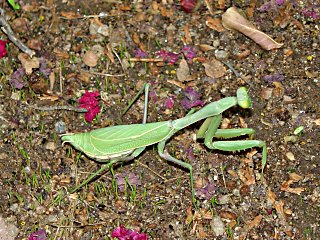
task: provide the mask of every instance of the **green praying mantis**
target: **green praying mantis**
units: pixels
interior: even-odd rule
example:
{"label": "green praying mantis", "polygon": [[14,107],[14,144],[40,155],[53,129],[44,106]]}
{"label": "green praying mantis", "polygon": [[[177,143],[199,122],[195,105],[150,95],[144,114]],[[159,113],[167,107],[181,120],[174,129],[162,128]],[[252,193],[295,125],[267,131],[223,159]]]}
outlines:
{"label": "green praying mantis", "polygon": [[[179,119],[152,123],[146,123],[149,84],[145,84],[145,99],[143,123],[141,124],[121,125],[108,127],[94,130],[89,132],[63,135],[62,138],[63,143],[69,143],[89,157],[101,162],[106,163],[101,168],[78,186],[74,188],[71,192],[75,192],[113,165],[120,162],[129,161],[137,157],[144,151],[147,146],[157,144],[158,152],[159,156],[168,161],[179,165],[189,170],[193,203],[196,202],[194,186],[193,172],[192,165],[188,163],[175,158],[169,154],[165,147],[166,142],[177,132],[198,121],[206,119],[201,126],[197,134],[197,138],[204,139],[204,144],[210,149],[214,149],[224,151],[237,151],[244,150],[256,147],[262,148],[262,173],[266,164],[267,158],[266,145],[264,141],[256,140],[241,140],[213,141],[213,138],[229,139],[245,135],[252,135],[256,132],[251,128],[233,129],[219,129],[222,117],[222,113],[228,109],[237,105],[245,109],[251,107],[251,100],[245,87],[238,88],[236,97],[227,97],[211,103],[205,106],[197,112],[189,114]],[[138,96],[138,94],[125,111],[125,113]]]}

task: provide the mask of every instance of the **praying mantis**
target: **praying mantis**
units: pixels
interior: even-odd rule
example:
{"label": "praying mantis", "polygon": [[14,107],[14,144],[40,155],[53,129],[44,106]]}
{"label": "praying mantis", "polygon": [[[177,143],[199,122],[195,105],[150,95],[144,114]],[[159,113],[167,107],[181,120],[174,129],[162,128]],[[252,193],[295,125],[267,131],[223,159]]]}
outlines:
{"label": "praying mantis", "polygon": [[[143,123],[141,124],[120,125],[97,129],[89,132],[72,134],[74,133],[64,134],[62,138],[63,143],[69,143],[89,157],[95,159],[96,161],[106,163],[98,171],[94,173],[86,180],[72,190],[71,193],[75,192],[85,185],[114,164],[131,160],[137,157],[144,151],[147,146],[157,144],[158,152],[161,158],[181,166],[189,170],[190,176],[191,191],[193,204],[196,202],[194,186],[193,169],[191,164],[180,160],[170,155],[165,148],[165,144],[175,133],[200,120],[206,119],[200,128],[197,134],[197,138],[204,139],[204,143],[209,149],[233,152],[257,147],[262,148],[262,174],[265,167],[267,159],[267,153],[265,141],[255,140],[241,140],[213,141],[213,138],[229,139],[246,135],[253,135],[256,131],[250,128],[230,129],[219,129],[222,117],[222,113],[228,109],[237,105],[245,109],[251,107],[251,100],[245,87],[238,88],[236,97],[226,97],[214,102],[208,104],[198,111],[187,115],[178,119],[152,123],[146,123],[147,115],[147,108],[149,84],[145,84],[145,99]],[[138,95],[137,95],[125,111],[129,108]]]}

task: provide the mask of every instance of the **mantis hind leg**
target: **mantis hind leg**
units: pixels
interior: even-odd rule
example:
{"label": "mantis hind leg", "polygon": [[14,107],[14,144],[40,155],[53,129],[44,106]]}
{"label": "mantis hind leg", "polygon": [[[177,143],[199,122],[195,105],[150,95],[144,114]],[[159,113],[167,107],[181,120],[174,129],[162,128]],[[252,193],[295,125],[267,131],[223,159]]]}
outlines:
{"label": "mantis hind leg", "polygon": [[194,188],[193,169],[191,164],[184,162],[173,157],[165,150],[165,141],[163,141],[158,143],[158,153],[160,156],[161,157],[166,160],[172,162],[181,166],[189,170],[190,176],[191,189],[192,197],[193,204],[196,206],[196,201]]}
{"label": "mantis hind leg", "polygon": [[109,168],[114,164],[121,162],[129,161],[133,159],[139,155],[143,150],[144,152],[145,147],[143,147],[141,148],[135,149],[131,154],[130,156],[125,156],[117,158],[112,159],[107,163],[103,165],[102,166],[99,170],[92,174],[84,181],[80,184],[70,191],[71,194],[77,191],[81,188],[89,183],[98,176],[102,173],[107,169]]}

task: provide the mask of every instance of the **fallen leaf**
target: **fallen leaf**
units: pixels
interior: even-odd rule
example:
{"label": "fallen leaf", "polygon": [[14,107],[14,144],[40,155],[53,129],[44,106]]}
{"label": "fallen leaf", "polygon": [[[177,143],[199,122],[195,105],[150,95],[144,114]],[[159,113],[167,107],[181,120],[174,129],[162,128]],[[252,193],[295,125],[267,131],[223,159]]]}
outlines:
{"label": "fallen leaf", "polygon": [[207,76],[214,78],[219,78],[225,75],[226,71],[226,69],[224,65],[219,61],[215,59],[210,60],[212,61],[208,61],[202,64],[205,68],[205,72]]}
{"label": "fallen leaf", "polygon": [[52,92],[54,87],[55,81],[55,76],[54,72],[51,72],[49,76],[50,86],[49,90]]}
{"label": "fallen leaf", "polygon": [[241,168],[239,171],[239,177],[242,182],[246,185],[248,186],[254,184],[255,184],[256,180],[255,182],[255,176],[253,172],[253,169],[249,167],[245,167],[247,168]]}
{"label": "fallen leaf", "polygon": [[277,213],[278,216],[281,220],[286,221],[286,216],[284,212],[284,203],[281,199],[280,201],[276,201],[274,204],[274,208],[276,209]]}
{"label": "fallen leaf", "polygon": [[37,57],[30,58],[27,54],[23,53],[20,53],[18,56],[18,58],[21,62],[22,66],[25,68],[26,72],[26,74],[30,75],[32,73],[32,69],[37,68],[39,68],[40,65],[39,60]]}
{"label": "fallen leaf", "polygon": [[191,77],[190,72],[188,64],[186,60],[184,59],[183,58],[180,62],[179,67],[176,72],[177,76],[177,79],[181,82],[183,82],[193,80],[192,75]]}
{"label": "fallen leaf", "polygon": [[247,36],[253,40],[263,48],[267,50],[269,50],[282,47],[284,45],[279,43],[278,43],[271,38],[271,37],[264,33],[256,29],[256,27],[252,24],[239,13],[235,7],[230,7],[222,16],[222,25],[227,29],[232,30],[236,30],[242,33]]}
{"label": "fallen leaf", "polygon": [[85,64],[90,67],[95,67],[98,63],[99,57],[94,51],[90,50],[88,50],[84,55],[82,61],[83,59],[84,64]]}
{"label": "fallen leaf", "polygon": [[256,216],[253,220],[248,223],[246,227],[248,229],[246,230],[251,230],[251,229],[256,227],[259,226],[260,223],[262,219],[262,215],[257,215],[259,216]]}
{"label": "fallen leaf", "polygon": [[303,177],[302,176],[295,173],[289,173],[289,179],[294,181],[297,182],[303,179]]}
{"label": "fallen leaf", "polygon": [[185,38],[185,44],[192,44],[192,40],[189,28],[187,25],[184,25],[183,30],[184,28]]}
{"label": "fallen leaf", "polygon": [[217,18],[214,18],[208,17],[206,21],[206,25],[210,28],[218,32],[222,32],[225,31],[225,30],[221,23],[221,19]]}
{"label": "fallen leaf", "polygon": [[201,50],[205,52],[210,51],[216,49],[212,46],[207,44],[200,44],[199,47]]}
{"label": "fallen leaf", "polygon": [[291,188],[290,185],[295,182],[297,181],[293,180],[290,179],[290,180],[283,182],[280,189],[282,191],[293,193],[299,195],[306,189],[299,187],[295,188]]}
{"label": "fallen leaf", "polygon": [[61,12],[61,16],[67,19],[76,19],[82,17],[79,13],[75,12],[73,12],[69,11],[71,12],[63,11]]}
{"label": "fallen leaf", "polygon": [[59,60],[65,59],[69,59],[69,55],[68,52],[62,50],[57,48],[56,47],[53,51],[56,55],[56,56],[58,59]]}

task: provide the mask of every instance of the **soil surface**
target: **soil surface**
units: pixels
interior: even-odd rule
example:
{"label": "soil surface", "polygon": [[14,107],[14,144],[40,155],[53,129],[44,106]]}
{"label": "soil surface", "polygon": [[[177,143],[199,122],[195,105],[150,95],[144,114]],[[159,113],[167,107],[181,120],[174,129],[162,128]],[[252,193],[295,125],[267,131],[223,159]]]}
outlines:
{"label": "soil surface", "polygon": [[[270,1],[269,6],[267,1],[203,1],[199,7],[190,13],[182,10],[180,5],[190,1],[157,0],[121,1],[106,0],[82,1],[22,1],[19,10],[14,11],[6,1],[0,1],[6,19],[16,36],[37,54],[31,59],[10,41],[4,32],[0,33],[0,39],[7,40],[7,55],[0,59],[0,211],[0,226],[9,232],[0,239],[26,239],[32,233],[44,228],[46,236],[32,239],[111,239],[112,231],[121,225],[141,233],[146,233],[149,239],[320,239],[320,196],[319,161],[320,59],[319,6],[312,1]],[[166,149],[174,157],[192,165],[195,184],[196,208],[193,203],[188,170],[160,158],[156,145],[149,146],[134,160],[117,164],[89,184],[74,193],[69,191],[103,166],[101,162],[91,159],[67,143],[62,145],[60,134],[85,132],[110,126],[143,123],[144,94],[123,114],[125,108],[146,82],[150,84],[147,123],[178,119],[186,115],[193,105],[197,111],[204,105],[222,98],[236,96],[236,90],[242,86],[248,87],[253,106],[248,109],[233,107],[223,112],[221,128],[252,128],[256,133],[250,138],[265,142],[267,146],[267,163],[262,175],[262,148],[258,147],[241,151],[208,150],[203,140],[195,138],[202,121],[191,125],[173,135],[167,142]],[[240,32],[224,29],[221,24],[221,16],[232,5],[258,29],[283,45],[279,48],[266,50]],[[91,122],[79,110],[79,100],[87,91],[100,93],[90,100],[98,113]],[[234,140],[246,140],[251,136],[241,136]]]}

